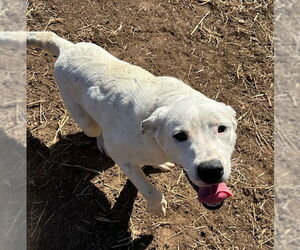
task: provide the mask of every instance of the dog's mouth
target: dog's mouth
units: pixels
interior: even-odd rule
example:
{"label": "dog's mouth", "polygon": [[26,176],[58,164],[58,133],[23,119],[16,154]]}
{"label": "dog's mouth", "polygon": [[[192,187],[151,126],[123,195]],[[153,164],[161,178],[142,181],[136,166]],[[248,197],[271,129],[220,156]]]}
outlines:
{"label": "dog's mouth", "polygon": [[204,207],[210,210],[216,210],[222,207],[224,200],[232,196],[234,196],[233,195],[227,186],[224,182],[210,185],[198,186],[193,183],[186,174],[189,181],[192,186],[196,191],[198,195],[198,199],[200,203],[202,203]]}

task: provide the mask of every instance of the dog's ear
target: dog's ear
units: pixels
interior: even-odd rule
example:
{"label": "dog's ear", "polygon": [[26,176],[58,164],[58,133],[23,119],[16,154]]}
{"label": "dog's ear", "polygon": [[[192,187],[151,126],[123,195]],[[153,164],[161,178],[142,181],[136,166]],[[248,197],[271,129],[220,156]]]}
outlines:
{"label": "dog's ear", "polygon": [[237,128],[236,113],[236,112],[231,106],[227,105],[226,107],[232,117],[232,123],[235,130]]}
{"label": "dog's ear", "polygon": [[157,109],[148,117],[148,118],[142,121],[140,126],[141,128],[141,132],[148,135],[154,139],[156,134],[156,133],[161,126],[164,115],[165,113],[166,115],[167,108],[165,107],[161,107]]}
{"label": "dog's ear", "polygon": [[236,116],[236,112],[231,106],[227,105],[226,106],[227,110],[228,110],[231,115],[231,116],[235,118]]}
{"label": "dog's ear", "polygon": [[155,133],[156,127],[153,117],[150,116],[150,117],[142,121],[141,126],[141,130],[143,134],[153,135]]}

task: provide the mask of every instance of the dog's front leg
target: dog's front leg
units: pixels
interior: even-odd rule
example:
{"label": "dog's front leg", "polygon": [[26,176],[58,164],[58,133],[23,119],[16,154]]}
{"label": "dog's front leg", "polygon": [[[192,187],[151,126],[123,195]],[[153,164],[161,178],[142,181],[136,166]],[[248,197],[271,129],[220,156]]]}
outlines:
{"label": "dog's front leg", "polygon": [[142,195],[147,201],[148,210],[152,213],[154,214],[161,215],[165,216],[166,214],[167,203],[165,199],[163,194],[158,190],[156,188],[153,184],[150,183],[140,166],[135,164],[119,164],[120,167]]}

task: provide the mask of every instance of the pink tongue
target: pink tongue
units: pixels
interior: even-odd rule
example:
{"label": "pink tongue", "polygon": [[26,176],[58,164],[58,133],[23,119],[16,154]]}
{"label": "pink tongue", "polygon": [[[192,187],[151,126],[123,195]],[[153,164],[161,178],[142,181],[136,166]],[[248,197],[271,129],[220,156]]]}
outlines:
{"label": "pink tongue", "polygon": [[207,186],[200,186],[198,192],[198,200],[201,202],[208,204],[217,204],[223,201],[227,198],[233,196],[233,195],[228,188],[225,183],[218,183],[220,184],[216,184]]}

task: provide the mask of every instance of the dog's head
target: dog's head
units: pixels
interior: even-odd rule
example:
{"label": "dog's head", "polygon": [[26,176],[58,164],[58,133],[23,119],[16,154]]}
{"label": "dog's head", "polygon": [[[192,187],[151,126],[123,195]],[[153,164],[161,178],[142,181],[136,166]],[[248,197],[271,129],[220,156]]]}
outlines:
{"label": "dog's head", "polygon": [[170,105],[161,107],[154,111],[141,125],[143,132],[154,139],[171,161],[176,163],[182,166],[191,184],[198,192],[199,200],[212,207],[217,207],[224,198],[215,196],[217,191],[223,191],[228,194],[226,198],[231,195],[223,182],[227,180],[231,171],[231,156],[233,152],[236,140],[236,125],[235,112],[231,107],[216,101],[196,95],[181,98]]}

